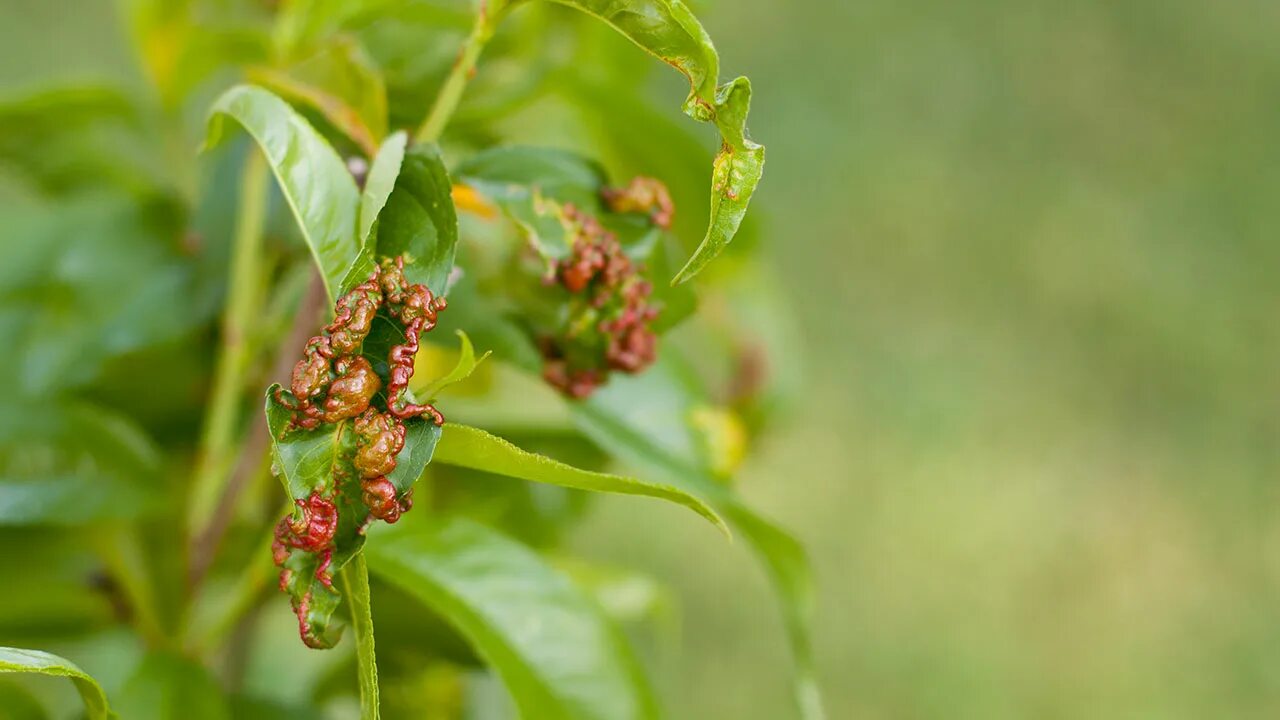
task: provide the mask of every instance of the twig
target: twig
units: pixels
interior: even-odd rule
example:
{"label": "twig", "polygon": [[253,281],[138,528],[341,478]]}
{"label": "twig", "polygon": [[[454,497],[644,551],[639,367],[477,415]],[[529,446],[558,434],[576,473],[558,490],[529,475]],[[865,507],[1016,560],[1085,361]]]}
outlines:
{"label": "twig", "polygon": [[478,59],[484,47],[492,36],[502,12],[489,13],[487,0],[481,0],[473,27],[458,55],[450,72],[435,99],[427,116],[414,137],[416,143],[434,142],[439,139],[458,105],[468,82],[474,74]]}
{"label": "twig", "polygon": [[[255,418],[243,445],[232,475],[224,487],[208,524],[192,541],[189,586],[193,592],[201,583],[210,568],[232,519],[240,497],[263,464],[270,441],[265,415],[260,412],[255,414]],[[300,350],[321,324],[327,296],[323,280],[318,273],[314,273],[299,307],[288,335],[279,347],[269,375],[270,380],[287,383],[289,375]]]}

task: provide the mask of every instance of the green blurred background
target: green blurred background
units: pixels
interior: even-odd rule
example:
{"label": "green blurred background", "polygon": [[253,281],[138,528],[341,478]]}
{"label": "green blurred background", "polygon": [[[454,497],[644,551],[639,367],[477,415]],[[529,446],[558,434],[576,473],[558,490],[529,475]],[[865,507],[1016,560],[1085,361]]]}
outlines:
{"label": "green blurred background", "polygon": [[[796,2],[739,0],[699,4],[729,73],[753,77],[752,134],[769,147],[769,165],[755,205],[802,330],[806,391],[741,478],[745,494],[804,539],[813,552],[819,585],[815,646],[831,718],[1271,718],[1280,712],[1280,523],[1276,521],[1280,368],[1280,198],[1280,5],[1272,1],[1035,0]],[[741,543],[727,549],[711,531],[680,513],[606,498],[571,540],[573,550],[590,558],[639,567],[668,582],[682,605],[679,647],[661,653],[658,674],[676,718],[788,718],[787,653],[770,595]],[[6,0],[0,4],[0,88],[31,87],[49,78],[96,76],[130,60],[107,0]],[[680,97],[679,77],[663,76],[663,97]]]}

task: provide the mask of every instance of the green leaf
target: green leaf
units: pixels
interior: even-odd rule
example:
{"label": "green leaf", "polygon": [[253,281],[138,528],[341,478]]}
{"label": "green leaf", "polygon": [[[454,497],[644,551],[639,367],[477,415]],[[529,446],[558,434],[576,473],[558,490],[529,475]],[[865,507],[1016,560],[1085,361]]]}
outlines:
{"label": "green leaf", "polygon": [[121,693],[119,705],[121,717],[130,720],[231,720],[228,702],[217,682],[203,666],[179,654],[170,652],[154,652],[145,657],[133,675],[127,680]]}
{"label": "green leaf", "polygon": [[215,146],[222,136],[223,117],[230,118],[244,127],[263,150],[306,241],[322,272],[331,301],[340,293],[342,283],[360,253],[356,219],[359,203],[359,191],[345,164],[332,147],[297,113],[282,99],[260,87],[240,85],[228,90],[215,102],[211,111],[206,146]]}
{"label": "green leaf", "polygon": [[475,154],[458,164],[455,173],[460,181],[494,201],[527,235],[535,246],[547,257],[564,257],[570,252],[569,239],[561,211],[563,204],[571,203],[596,215],[600,209],[599,192],[606,182],[605,173],[599,165],[575,153],[551,148],[520,146],[501,146]]}
{"label": "green leaf", "polygon": [[398,131],[387,138],[374,157],[361,194],[358,219],[359,254],[341,285],[342,295],[365,280],[373,273],[378,261],[375,237],[373,233],[378,218],[393,191],[401,170],[408,138],[404,131]]}
{"label": "green leaf", "polygon": [[357,555],[342,571],[339,577],[342,584],[342,592],[349,605],[356,642],[357,663],[361,710],[361,720],[379,720],[379,694],[374,632],[371,610],[368,570],[363,556]]}
{"label": "green leaf", "polygon": [[445,426],[442,438],[436,448],[435,461],[443,463],[538,482],[583,490],[655,497],[682,505],[703,516],[729,537],[730,533],[722,518],[696,494],[679,487],[604,473],[581,470],[546,457],[527,452],[504,440],[473,427],[450,423]]}
{"label": "green leaf", "polygon": [[438,148],[433,145],[415,145],[405,153],[394,187],[377,216],[374,230],[376,257],[406,256],[404,275],[409,282],[424,284],[437,296],[446,294],[448,277],[453,269],[458,237],[458,226],[456,212],[451,195],[452,185]]}
{"label": "green leaf", "polygon": [[50,405],[0,406],[0,526],[71,525],[139,517],[157,510],[164,495],[159,479],[160,461],[158,452],[150,438],[126,418],[97,407],[78,403],[58,403]]}
{"label": "green leaf", "polygon": [[421,388],[413,388],[420,398],[424,398],[427,403],[432,403],[442,391],[450,386],[466,380],[483,361],[490,356],[491,351],[487,351],[477,359],[475,355],[474,348],[467,334],[461,330],[456,330],[461,342],[458,361],[449,373],[433,381]]}
{"label": "green leaf", "polygon": [[357,42],[348,37],[336,36],[328,39],[323,46],[302,60],[283,69],[265,67],[252,69],[248,77],[293,101],[304,103],[314,109],[362,150],[370,158],[377,152],[378,144],[387,133],[387,102],[385,85],[379,72]]}
{"label": "green leaf", "polygon": [[573,415],[582,432],[620,460],[661,477],[682,490],[703,497],[732,523],[763,563],[781,603],[784,620],[795,663],[794,687],[797,704],[804,720],[820,720],[824,715],[812,665],[810,634],[812,607],[812,593],[809,563],[803,548],[793,537],[749,508],[731,488],[718,481],[706,463],[690,421],[692,409],[704,402],[694,384],[667,352],[658,363],[641,376],[616,377],[585,401],[570,404]]}
{"label": "green leaf", "polygon": [[117,717],[110,709],[106,696],[99,684],[90,676],[69,660],[41,651],[4,647],[0,647],[0,673],[30,673],[70,678],[79,692],[85,705],[90,720],[103,720]]}
{"label": "green leaf", "polygon": [[718,87],[719,58],[708,35],[692,12],[679,0],[548,0],[556,3],[576,8],[605,22],[640,47],[681,72],[689,80],[691,89],[683,107],[686,114],[701,122],[714,122],[720,132],[722,145],[713,165],[710,219],[705,237],[685,266],[673,279],[673,284],[685,282],[699,272],[724,249],[736,233],[762,174],[765,157],[764,147],[746,138],[746,124],[751,92],[749,81],[743,76]]}
{"label": "green leaf", "polygon": [[594,605],[566,577],[549,567],[533,551],[479,524],[459,518],[426,517],[409,514],[398,525],[373,527],[366,554],[371,570],[383,580],[411,594],[456,627],[503,679],[523,717],[562,720],[624,720],[655,717],[657,713],[649,688],[640,675],[627,645]]}
{"label": "green leaf", "polygon": [[[350,421],[322,425],[314,430],[290,429],[292,412],[276,401],[275,392],[280,386],[274,385],[267,390],[265,410],[272,439],[273,465],[278,470],[287,495],[295,501],[308,498],[312,493],[330,488],[336,476],[342,484],[334,494],[339,516],[338,526],[333,538],[333,552],[330,569],[336,575],[364,547],[365,535],[360,531],[370,514],[361,499],[359,474],[352,465],[354,434]],[[291,571],[286,591],[296,599],[310,594],[307,620],[312,632],[308,640],[311,645],[329,647],[337,642],[339,633],[330,631],[330,618],[340,603],[339,593],[319,580],[316,575],[319,559],[312,553],[294,552],[284,566]],[[440,435],[440,428],[428,420],[413,418],[405,421],[405,444],[397,458],[397,466],[387,477],[401,493],[411,488],[430,461]]]}
{"label": "green leaf", "polygon": [[49,715],[37,699],[24,687],[10,680],[0,680],[0,708],[4,708],[4,720],[48,720]]}

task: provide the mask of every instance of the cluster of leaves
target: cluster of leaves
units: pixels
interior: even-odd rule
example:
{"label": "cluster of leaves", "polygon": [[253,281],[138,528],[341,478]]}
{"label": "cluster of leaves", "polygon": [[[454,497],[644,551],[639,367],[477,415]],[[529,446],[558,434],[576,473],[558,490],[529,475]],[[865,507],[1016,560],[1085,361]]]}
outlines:
{"label": "cluster of leaves", "polygon": [[[195,706],[210,717],[307,716],[347,694],[359,698],[362,718],[430,711],[455,717],[471,668],[491,668],[524,718],[652,718],[659,709],[615,614],[591,595],[606,574],[552,563],[549,552],[595,491],[647,496],[684,505],[755,549],[779,592],[795,656],[797,696],[805,718],[822,715],[808,662],[808,564],[797,541],[744,504],[729,481],[743,453],[785,394],[785,347],[759,342],[782,327],[748,242],[718,266],[699,297],[687,285],[738,233],[765,157],[744,131],[751,87],[744,77],[719,85],[717,55],[701,25],[679,0],[457,3],[444,0],[136,1],[127,8],[148,90],[142,94],[103,87],[45,90],[0,107],[0,160],[22,190],[3,198],[23,237],[1,277],[0,323],[20,344],[1,361],[19,388],[0,414],[0,544],[37,544],[49,557],[30,575],[0,561],[12,600],[0,608],[0,640],[76,654],[91,646],[132,675],[99,674],[105,692],[71,662],[35,651],[0,651],[0,670],[72,676],[92,717],[109,717],[108,694],[123,717],[163,717]],[[691,85],[684,112],[719,129],[707,229],[671,201],[706,197],[704,153],[686,130],[650,107],[633,80],[644,72],[631,48],[609,44],[615,32],[680,71]],[[349,624],[355,658],[317,666],[296,638],[287,644],[262,608],[274,558],[308,646],[332,647]],[[645,176],[616,189],[584,150]],[[253,397],[304,351],[286,387],[270,387],[264,417]],[[256,657],[291,657],[256,684],[244,669]],[[278,476],[292,514],[277,522],[280,498],[266,470]],[[606,462],[625,464],[638,478],[600,472]],[[27,686],[1,683],[0,696],[26,697]],[[198,161],[190,151],[203,134],[207,150]],[[544,37],[570,38],[553,52]]]}

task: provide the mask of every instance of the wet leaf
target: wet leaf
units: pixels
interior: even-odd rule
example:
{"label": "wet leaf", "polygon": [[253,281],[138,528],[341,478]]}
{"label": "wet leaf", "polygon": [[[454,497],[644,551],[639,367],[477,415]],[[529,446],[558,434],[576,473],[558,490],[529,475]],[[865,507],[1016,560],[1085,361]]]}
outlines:
{"label": "wet leaf", "polygon": [[117,717],[110,709],[107,698],[97,681],[70,661],[55,655],[41,651],[6,647],[0,647],[0,673],[30,673],[71,678],[82,698],[88,715],[91,720],[104,720]]}
{"label": "wet leaf", "polygon": [[482,525],[458,518],[409,515],[397,525],[373,527],[366,555],[372,573],[407,592],[452,624],[504,681],[523,718],[625,720],[657,716],[653,698],[620,634],[603,618],[597,606],[531,550]]}
{"label": "wet leaf", "polygon": [[632,478],[578,469],[544,456],[527,452],[504,440],[473,427],[451,423],[446,426],[436,450],[434,459],[438,462],[536,482],[589,491],[637,495],[659,498],[687,507],[705,518],[728,536],[729,531],[723,520],[699,496],[679,487]]}
{"label": "wet leaf", "polygon": [[217,145],[223,134],[223,118],[229,118],[243,126],[262,149],[308,245],[321,269],[331,300],[340,293],[343,280],[356,260],[360,250],[356,223],[359,204],[359,191],[345,164],[332,147],[295,111],[283,99],[260,87],[240,85],[228,90],[216,101],[210,115],[207,146]]}

